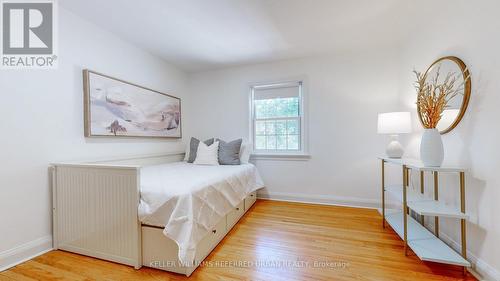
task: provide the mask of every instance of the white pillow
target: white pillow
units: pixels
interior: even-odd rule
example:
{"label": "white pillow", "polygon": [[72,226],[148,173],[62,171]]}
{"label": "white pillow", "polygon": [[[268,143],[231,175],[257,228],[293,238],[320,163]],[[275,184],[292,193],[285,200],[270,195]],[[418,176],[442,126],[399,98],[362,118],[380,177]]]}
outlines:
{"label": "white pillow", "polygon": [[219,165],[218,156],[219,142],[215,141],[212,145],[208,146],[205,143],[201,142],[199,144],[195,161],[192,163],[199,165]]}
{"label": "white pillow", "polygon": [[252,144],[248,143],[244,143],[241,145],[240,152],[240,161],[242,164],[246,164],[250,162],[249,161],[252,149]]}

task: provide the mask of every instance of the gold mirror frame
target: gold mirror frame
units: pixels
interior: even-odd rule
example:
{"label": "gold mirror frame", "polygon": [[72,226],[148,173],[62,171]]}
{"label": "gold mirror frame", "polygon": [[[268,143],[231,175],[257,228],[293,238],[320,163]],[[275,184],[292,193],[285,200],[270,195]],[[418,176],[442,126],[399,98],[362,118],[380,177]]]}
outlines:
{"label": "gold mirror frame", "polygon": [[[424,81],[427,77],[427,75],[434,66],[439,63],[445,60],[450,60],[457,64],[462,72],[463,78],[465,82],[464,87],[464,93],[462,102],[459,113],[452,124],[447,128],[440,132],[442,135],[447,133],[454,129],[458,125],[462,119],[466,111],[470,99],[471,91],[471,81],[470,74],[464,62],[460,58],[453,56],[446,56],[439,59],[432,63],[426,71],[424,75]],[[421,113],[418,107],[417,108],[418,116],[421,123],[423,127],[423,122],[422,118]]]}

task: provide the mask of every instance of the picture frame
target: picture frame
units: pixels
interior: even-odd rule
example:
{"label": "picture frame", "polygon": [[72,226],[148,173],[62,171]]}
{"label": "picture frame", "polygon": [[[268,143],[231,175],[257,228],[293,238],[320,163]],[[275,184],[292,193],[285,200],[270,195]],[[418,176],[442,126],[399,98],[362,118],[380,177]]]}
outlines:
{"label": "picture frame", "polygon": [[147,138],[182,138],[182,125],[181,102],[180,98],[110,76],[87,69],[83,69],[84,111],[84,125],[85,137],[124,137]]}

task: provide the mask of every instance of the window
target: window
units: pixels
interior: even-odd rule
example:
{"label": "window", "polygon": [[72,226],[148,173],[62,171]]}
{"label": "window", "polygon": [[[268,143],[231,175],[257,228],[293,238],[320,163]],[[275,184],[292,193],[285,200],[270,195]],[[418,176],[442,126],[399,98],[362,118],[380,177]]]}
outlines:
{"label": "window", "polygon": [[251,90],[252,116],[252,130],[254,149],[255,153],[268,153],[299,154],[304,152],[303,121],[303,105],[302,82],[292,82],[288,83],[281,83],[253,86]]}

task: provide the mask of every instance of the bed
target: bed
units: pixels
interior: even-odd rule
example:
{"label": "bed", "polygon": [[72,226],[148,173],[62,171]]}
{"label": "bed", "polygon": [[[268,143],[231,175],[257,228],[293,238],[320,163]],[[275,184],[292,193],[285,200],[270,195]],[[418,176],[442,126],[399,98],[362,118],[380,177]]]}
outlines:
{"label": "bed", "polygon": [[256,191],[264,186],[256,168],[251,164],[211,166],[194,165],[181,161],[183,154],[158,155],[106,161],[75,163],[52,163],[53,209],[53,228],[54,248],[68,251],[129,265],[139,268],[146,266],[179,273],[189,276],[204,259],[211,252],[256,200]]}

